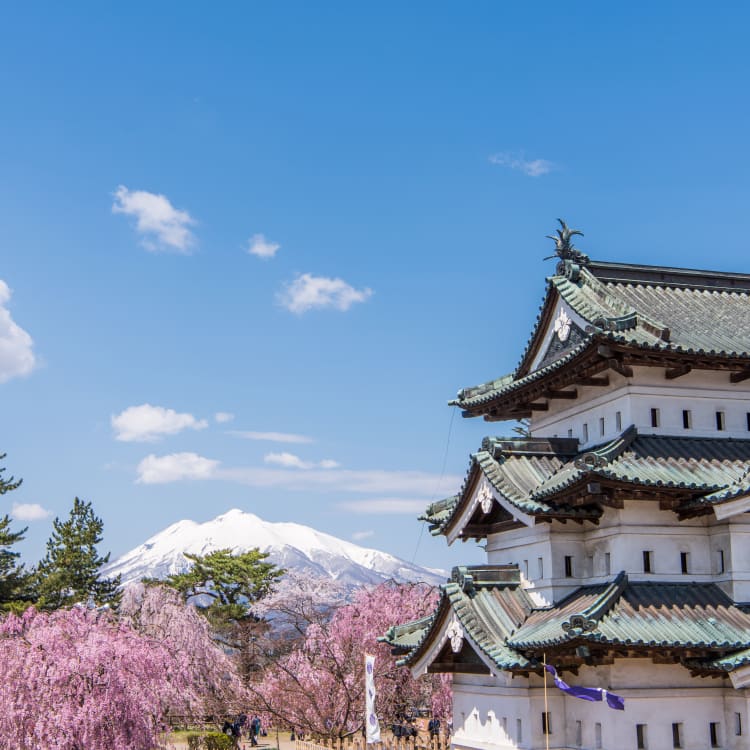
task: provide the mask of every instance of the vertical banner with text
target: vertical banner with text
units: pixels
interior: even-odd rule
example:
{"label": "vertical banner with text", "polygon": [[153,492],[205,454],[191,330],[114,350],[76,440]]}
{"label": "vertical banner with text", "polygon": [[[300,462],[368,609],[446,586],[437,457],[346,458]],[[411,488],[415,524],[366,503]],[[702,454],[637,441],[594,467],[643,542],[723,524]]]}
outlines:
{"label": "vertical banner with text", "polygon": [[366,743],[375,743],[381,741],[379,723],[375,711],[375,700],[376,694],[374,682],[374,667],[375,657],[371,655],[365,655],[365,678],[366,700],[366,714],[365,718],[366,728]]}

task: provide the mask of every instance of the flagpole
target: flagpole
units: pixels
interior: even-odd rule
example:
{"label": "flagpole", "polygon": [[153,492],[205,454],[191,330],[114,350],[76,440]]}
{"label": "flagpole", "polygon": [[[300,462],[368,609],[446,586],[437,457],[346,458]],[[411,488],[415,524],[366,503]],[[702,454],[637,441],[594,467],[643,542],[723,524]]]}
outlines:
{"label": "flagpole", "polygon": [[543,651],[543,668],[544,690],[544,700],[545,722],[544,720],[545,738],[546,750],[549,750],[549,731],[550,729],[549,722],[548,703],[547,686],[546,654]]}

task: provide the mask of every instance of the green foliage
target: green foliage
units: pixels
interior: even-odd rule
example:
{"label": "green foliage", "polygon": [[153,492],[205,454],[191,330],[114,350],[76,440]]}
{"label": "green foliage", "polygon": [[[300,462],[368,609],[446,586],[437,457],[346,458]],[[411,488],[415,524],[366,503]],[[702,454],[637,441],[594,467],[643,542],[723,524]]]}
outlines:
{"label": "green foliage", "polygon": [[201,750],[204,746],[203,740],[203,736],[198,734],[188,734],[186,737],[187,742],[188,750]]}
{"label": "green foliage", "polygon": [[96,547],[102,540],[103,523],[94,513],[90,502],[86,503],[76,497],[67,521],[55,518],[52,535],[47,543],[45,557],[39,564],[35,573],[35,585],[39,608],[55,609],[72,605],[76,603],[92,601],[98,605],[108,604],[116,605],[119,600],[118,588],[120,583],[120,577],[104,580],[99,579],[101,567],[109,561],[109,554],[99,557]]}
{"label": "green foliage", "polygon": [[184,553],[193,564],[187,572],[170,576],[167,580],[168,584],[182,593],[187,599],[200,596],[208,597],[212,602],[202,609],[214,626],[218,627],[251,619],[249,606],[269,593],[285,571],[266,561],[268,555],[255,548],[247,552],[234,555],[230,549],[221,549],[203,556]]}
{"label": "green foliage", "polygon": [[[12,550],[13,545],[23,540],[26,528],[13,532],[10,527],[11,521],[10,516],[6,515],[0,519],[0,608],[4,610],[11,609],[21,609],[25,607],[24,599],[28,597],[27,586],[28,576],[23,565],[18,563],[19,553]],[[0,468],[0,496],[21,486],[22,480],[15,481],[13,477],[5,478],[2,475],[6,468]],[[6,454],[0,454],[0,460],[4,459]]]}
{"label": "green foliage", "polygon": [[236,744],[234,738],[220,732],[211,732],[201,737],[202,743],[194,746],[196,748],[204,748],[207,750],[231,750],[236,747]]}

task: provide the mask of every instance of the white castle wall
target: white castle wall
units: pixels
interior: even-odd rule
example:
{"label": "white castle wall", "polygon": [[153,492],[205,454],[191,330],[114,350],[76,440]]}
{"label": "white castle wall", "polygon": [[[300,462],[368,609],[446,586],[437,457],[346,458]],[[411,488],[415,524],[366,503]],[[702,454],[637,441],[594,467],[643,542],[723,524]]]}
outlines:
{"label": "white castle wall", "polygon": [[[623,509],[607,508],[598,525],[556,522],[521,528],[488,536],[486,548],[488,562],[492,564],[513,563],[519,565],[524,586],[537,595],[539,604],[552,604],[582,585],[605,582],[623,569],[633,581],[693,581],[718,583],[736,602],[750,602],[750,516],[744,514],[722,521],[707,516],[679,521],[672,511],[660,510],[654,501],[625,500]],[[644,572],[643,551],[651,552],[652,573]],[[572,577],[565,576],[565,555],[572,558]],[[681,552],[687,553],[688,571],[682,574]]]}
{"label": "white castle wall", "polygon": [[[610,667],[583,667],[577,676],[565,674],[564,679],[571,684],[606,688],[625,698],[626,711],[611,710],[604,702],[594,703],[571,697],[557,689],[550,678],[547,684],[547,709],[550,714],[550,748],[576,748],[612,750],[635,750],[637,746],[636,724],[645,725],[645,750],[665,750],[673,747],[673,723],[679,725],[684,750],[705,750],[710,747],[710,723],[717,723],[718,747],[733,750],[750,748],[750,728],[747,699],[743,691],[735,691],[727,680],[691,677],[688,670],[677,665],[654,665],[650,659],[619,659]],[[535,675],[527,678],[500,675],[496,678],[456,675],[454,679],[454,726],[453,747],[468,750],[488,750],[514,748],[541,750],[546,746],[541,714],[545,711],[543,679]]]}
{"label": "white castle wall", "polygon": [[[674,380],[666,380],[663,368],[635,367],[633,378],[625,378],[609,370],[610,385],[606,387],[578,386],[579,398],[574,401],[550,399],[548,412],[535,412],[532,421],[532,433],[539,437],[573,437],[578,439],[582,449],[613,439],[629,426],[634,425],[644,434],[708,437],[733,437],[750,439],[747,416],[750,411],[749,381],[731,385],[727,372],[694,371]],[[724,412],[724,430],[718,430],[716,424],[716,412]],[[651,408],[659,409],[659,426],[653,427],[651,418]],[[690,412],[690,428],[683,427],[683,409]]]}

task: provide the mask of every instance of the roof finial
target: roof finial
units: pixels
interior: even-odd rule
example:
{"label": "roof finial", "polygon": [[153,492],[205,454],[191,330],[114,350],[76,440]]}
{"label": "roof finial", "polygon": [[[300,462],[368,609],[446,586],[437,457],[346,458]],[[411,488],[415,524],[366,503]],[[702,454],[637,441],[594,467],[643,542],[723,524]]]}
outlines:
{"label": "roof finial", "polygon": [[[581,231],[573,229],[569,229],[565,221],[558,218],[561,228],[556,231],[556,235],[547,235],[547,238],[554,239],[556,246],[555,255],[564,260],[571,260],[579,264],[586,264],[589,260],[588,256],[581,252],[572,245],[571,238],[575,235],[584,236]],[[556,256],[549,256],[548,259]]]}

